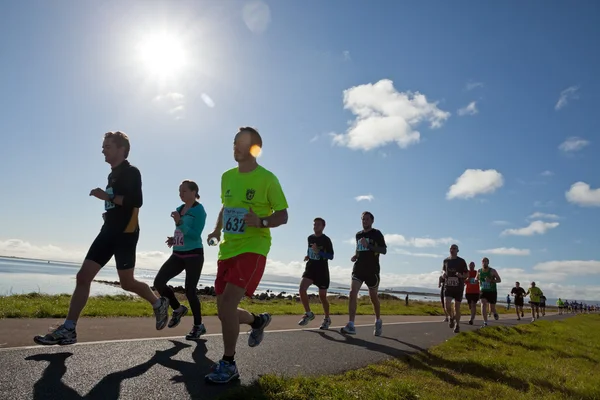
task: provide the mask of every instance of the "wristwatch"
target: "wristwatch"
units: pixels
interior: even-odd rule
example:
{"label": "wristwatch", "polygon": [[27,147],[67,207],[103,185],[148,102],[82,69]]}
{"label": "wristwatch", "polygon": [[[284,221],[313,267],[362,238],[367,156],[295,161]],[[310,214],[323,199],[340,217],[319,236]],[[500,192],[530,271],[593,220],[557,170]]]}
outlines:
{"label": "wristwatch", "polygon": [[261,219],[262,226],[264,227],[268,227],[268,220],[266,219]]}

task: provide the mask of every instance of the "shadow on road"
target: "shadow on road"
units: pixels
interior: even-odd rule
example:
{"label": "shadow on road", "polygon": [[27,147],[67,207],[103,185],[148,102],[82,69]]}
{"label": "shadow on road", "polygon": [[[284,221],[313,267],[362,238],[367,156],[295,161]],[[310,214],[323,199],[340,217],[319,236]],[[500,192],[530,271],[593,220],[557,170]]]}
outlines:
{"label": "shadow on road", "polygon": [[121,385],[124,380],[134,378],[142,375],[155,365],[160,365],[180,373],[171,379],[172,384],[184,384],[188,392],[193,399],[212,399],[225,392],[239,385],[239,381],[233,382],[225,386],[207,385],[203,379],[215,362],[206,357],[207,349],[205,340],[198,341],[192,355],[193,362],[171,359],[182,350],[192,346],[181,342],[170,340],[174,346],[166,350],[157,350],[154,356],[146,362],[127,369],[109,374],[94,386],[87,395],[82,396],[76,391],[65,384],[62,379],[67,370],[66,360],[74,354],[70,352],[34,355],[26,358],[28,360],[50,362],[41,377],[34,385],[33,400],[52,399],[62,400],[89,399],[118,399],[120,395]]}

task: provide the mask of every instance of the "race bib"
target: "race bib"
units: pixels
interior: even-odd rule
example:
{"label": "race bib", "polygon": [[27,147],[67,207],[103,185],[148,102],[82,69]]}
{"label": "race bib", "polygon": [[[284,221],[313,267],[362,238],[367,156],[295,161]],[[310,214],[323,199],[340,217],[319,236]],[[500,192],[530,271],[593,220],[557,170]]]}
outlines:
{"label": "race bib", "polygon": [[314,260],[320,260],[321,258],[318,253],[315,253],[311,247],[309,247],[308,252],[309,259]]}
{"label": "race bib", "polygon": [[223,214],[223,232],[233,234],[241,234],[245,233],[245,224],[244,217],[248,212],[248,210],[244,208],[225,208]]}
{"label": "race bib", "polygon": [[489,282],[484,282],[486,281],[482,282],[481,281],[480,287],[482,290],[491,289],[491,283]]}
{"label": "race bib", "polygon": [[[113,202],[106,200],[105,203],[105,211],[107,211],[116,207],[116,206]],[[108,195],[112,195],[113,194],[113,190],[112,187],[108,187],[106,190],[106,192]]]}
{"label": "race bib", "polygon": [[459,286],[459,278],[457,277],[448,277],[446,280],[446,286],[449,286],[454,287]]}
{"label": "race bib", "polygon": [[177,246],[179,247],[184,246],[184,236],[181,230],[177,229],[174,233],[174,239],[173,246]]}
{"label": "race bib", "polygon": [[369,251],[368,247],[362,245],[361,243],[361,239],[360,238],[357,242],[357,246],[356,250],[360,252],[363,251]]}

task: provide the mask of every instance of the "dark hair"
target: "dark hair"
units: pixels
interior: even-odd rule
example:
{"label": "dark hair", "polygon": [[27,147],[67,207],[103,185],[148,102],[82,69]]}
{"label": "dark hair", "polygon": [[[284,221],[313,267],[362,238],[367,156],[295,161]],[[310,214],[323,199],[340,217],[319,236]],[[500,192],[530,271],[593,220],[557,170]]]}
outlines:
{"label": "dark hair", "polygon": [[104,139],[112,139],[112,140],[118,148],[125,148],[125,152],[124,157],[127,158],[129,154],[130,148],[130,142],[128,136],[124,132],[118,131],[114,132],[110,131],[104,134]]}
{"label": "dark hair", "polygon": [[485,256],[482,260],[482,261],[485,260],[489,263],[489,259],[486,257]]}
{"label": "dark hair", "polygon": [[191,180],[185,180],[181,182],[183,183],[181,184],[186,184],[189,190],[190,190],[197,193],[196,194],[195,198],[198,199],[200,198],[199,192],[199,188],[197,184],[197,183]]}
{"label": "dark hair", "polygon": [[366,212],[363,212],[361,216],[369,215],[372,220],[374,221],[374,217],[372,213],[368,211],[364,211]]}
{"label": "dark hair", "polygon": [[327,225],[326,224],[325,220],[323,218],[319,217],[315,218],[313,222],[317,222],[318,221],[322,222],[323,226]]}
{"label": "dark hair", "polygon": [[247,126],[245,127],[240,127],[238,133],[246,132],[250,133],[251,137],[251,145],[256,145],[262,149],[262,140],[261,136],[258,131],[254,128]]}

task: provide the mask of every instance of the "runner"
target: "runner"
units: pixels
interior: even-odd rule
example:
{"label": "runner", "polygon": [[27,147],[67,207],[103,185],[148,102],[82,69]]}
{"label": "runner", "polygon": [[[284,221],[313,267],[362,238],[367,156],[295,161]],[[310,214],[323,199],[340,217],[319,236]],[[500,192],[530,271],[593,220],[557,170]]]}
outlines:
{"label": "runner", "polygon": [[493,313],[495,321],[499,319],[499,316],[496,310],[497,294],[497,289],[496,284],[501,282],[501,279],[496,270],[489,267],[489,259],[485,256],[482,260],[482,267],[478,272],[477,279],[480,283],[480,294],[482,314],[484,319],[484,326],[488,326],[488,315],[487,306],[490,305],[490,313]]}
{"label": "runner", "polygon": [[510,295],[509,293],[506,297],[506,301],[507,305],[506,309],[509,310],[510,310],[511,300]]}
{"label": "runner", "polygon": [[244,296],[252,297],[263,275],[271,243],[270,229],[286,224],[288,220],[287,201],[278,179],[274,174],[257,163],[256,158],[262,149],[262,140],[260,135],[253,127],[241,127],[233,142],[234,158],[239,165],[223,173],[221,180],[221,200],[223,205],[218,217],[214,231],[207,238],[209,245],[219,241],[223,230],[224,237],[219,247],[217,274],[215,281],[218,313],[222,327],[224,347],[223,357],[213,366],[205,378],[210,383],[226,383],[240,376],[234,359],[240,324],[246,324],[252,327],[247,341],[250,347],[258,346],[262,342],[265,329],[271,321],[271,315],[267,313],[256,315],[237,307]]}
{"label": "runner", "polygon": [[440,274],[440,276],[438,282],[438,288],[440,288],[440,295],[441,303],[445,316],[445,320],[444,318],[443,322],[448,322],[449,320],[449,316],[446,310],[445,303],[444,295],[445,291],[445,281],[443,275],[443,271],[441,276]]}
{"label": "runner", "polygon": [[162,296],[168,298],[173,311],[171,319],[168,324],[168,328],[173,328],[180,324],[181,318],[187,314],[188,309],[178,301],[172,289],[167,285],[168,281],[185,271],[185,291],[194,319],[193,328],[185,338],[189,340],[196,340],[207,331],[202,323],[201,306],[197,293],[197,288],[204,262],[204,252],[201,235],[205,225],[206,213],[203,205],[196,201],[200,198],[198,185],[194,182],[189,180],[184,180],[179,187],[180,199],[185,203],[177,208],[171,215],[175,223],[175,228],[174,236],[168,237],[166,242],[169,248],[173,248],[173,253],[160,269],[154,281],[155,288]]}
{"label": "runner", "polygon": [[542,296],[540,296],[540,310],[542,314],[542,316],[545,316],[546,301],[546,297],[542,294]]}
{"label": "runner", "polygon": [[468,321],[469,325],[473,325],[477,310],[477,304],[479,300],[480,295],[480,291],[479,282],[476,280],[477,272],[475,269],[475,263],[471,261],[469,264],[468,278],[465,280],[466,286],[465,290],[465,294],[470,310],[471,314],[469,322]]}
{"label": "runner", "polygon": [[357,305],[357,301],[358,293],[363,283],[367,285],[369,293],[376,319],[374,331],[374,336],[381,336],[382,332],[382,321],[380,315],[380,304],[378,296],[378,288],[380,281],[380,268],[379,255],[387,253],[387,246],[383,235],[378,229],[372,228],[374,217],[372,213],[367,211],[362,213],[361,217],[363,230],[355,234],[356,244],[356,248],[355,255],[350,259],[354,263],[352,275],[351,289],[349,299],[349,321],[345,327],[341,328],[341,332],[352,335],[356,334],[354,323]]}
{"label": "runner", "polygon": [[562,315],[565,304],[560,297],[557,301],[557,306],[559,315]]}
{"label": "runner", "polygon": [[69,310],[65,322],[47,334],[33,337],[35,342],[42,345],[65,345],[77,343],[76,324],[88,300],[91,284],[94,278],[114,255],[121,289],[138,294],[152,305],[156,318],[156,330],[163,329],[168,319],[168,300],[164,298],[157,298],[148,285],[133,278],[136,259],[136,248],[139,236],[138,212],[143,202],[140,171],[127,160],[130,149],[129,137],[124,132],[109,132],[104,135],[102,150],[106,162],[111,165],[112,170],[108,177],[107,189],[95,188],[88,194],[104,201],[103,225],[98,235],[92,244],[76,277],[76,287],[71,298]]}
{"label": "runner", "polygon": [[[450,318],[449,327],[454,329],[454,333],[460,333],[461,304],[465,285],[464,281],[469,276],[468,269],[466,262],[463,258],[457,256],[459,249],[456,244],[452,244],[450,248],[450,256],[443,261],[443,266],[445,285],[445,292],[444,292],[446,311]],[[452,300],[454,300],[454,311],[452,308]]]}
{"label": "runner", "polygon": [[328,236],[323,233],[326,224],[324,218],[315,218],[313,222],[313,227],[314,233],[308,237],[308,245],[307,254],[304,259],[306,265],[299,288],[300,297],[305,310],[304,315],[298,324],[302,326],[306,325],[315,318],[315,314],[311,311],[307,292],[308,287],[314,284],[319,290],[319,295],[324,311],[325,316],[320,328],[324,330],[329,328],[331,321],[329,313],[329,303],[327,297],[327,292],[330,282],[330,278],[328,264],[328,260],[333,260],[334,254],[332,242]]}
{"label": "runner", "polygon": [[519,321],[524,315],[523,309],[524,303],[524,298],[526,294],[525,290],[520,286],[520,282],[515,282],[515,287],[512,288],[511,293],[515,298],[514,300],[516,313]]}
{"label": "runner", "polygon": [[527,292],[525,296],[529,295],[530,299],[530,303],[532,315],[532,322],[535,322],[536,318],[536,314],[539,320],[539,311],[540,299],[543,294],[543,292],[537,287],[535,282],[531,282],[531,286]]}

